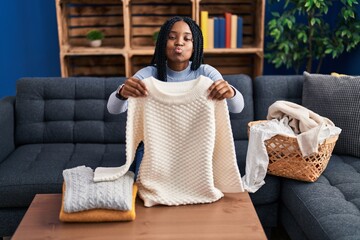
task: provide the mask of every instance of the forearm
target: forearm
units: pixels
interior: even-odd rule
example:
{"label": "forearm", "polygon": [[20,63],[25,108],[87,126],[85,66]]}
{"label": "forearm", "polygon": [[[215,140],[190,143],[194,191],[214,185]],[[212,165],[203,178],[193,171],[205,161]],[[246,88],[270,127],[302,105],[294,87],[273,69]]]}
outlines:
{"label": "forearm", "polygon": [[107,103],[107,108],[109,112],[109,113],[114,114],[119,114],[125,112],[127,109],[127,101],[125,100],[120,100],[120,99],[116,97],[116,91],[114,91],[110,96]]}
{"label": "forearm", "polygon": [[243,110],[244,106],[244,99],[242,95],[236,88],[232,87],[234,89],[235,93],[235,95],[231,98],[227,99],[227,101],[229,112],[234,113],[239,113]]}

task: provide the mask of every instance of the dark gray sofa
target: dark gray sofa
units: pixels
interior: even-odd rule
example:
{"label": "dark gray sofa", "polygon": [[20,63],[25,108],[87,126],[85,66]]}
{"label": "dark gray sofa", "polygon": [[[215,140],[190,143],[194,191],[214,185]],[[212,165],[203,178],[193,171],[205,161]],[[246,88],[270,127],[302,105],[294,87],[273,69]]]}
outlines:
{"label": "dark gray sofa", "polygon": [[[94,168],[101,166],[119,166],[125,162],[125,133],[126,113],[118,115],[110,115],[106,109],[107,98],[118,85],[123,82],[125,78],[28,78],[17,81],[17,96],[0,99],[0,236],[12,235],[36,193],[61,193],[62,175],[63,169],[84,165]],[[332,155],[328,168],[316,183],[307,183],[290,180],[269,175],[265,178],[266,184],[257,192],[250,195],[266,233],[270,238],[272,229],[282,224],[292,239],[360,239],[360,215],[359,211],[360,197],[360,159],[349,156]],[[229,75],[223,77],[243,93],[245,100],[245,108],[241,114],[230,114],[240,173],[244,174],[247,145],[247,122],[258,119],[264,119],[269,105],[280,99],[301,103],[303,76],[262,76],[253,80],[245,75]]]}

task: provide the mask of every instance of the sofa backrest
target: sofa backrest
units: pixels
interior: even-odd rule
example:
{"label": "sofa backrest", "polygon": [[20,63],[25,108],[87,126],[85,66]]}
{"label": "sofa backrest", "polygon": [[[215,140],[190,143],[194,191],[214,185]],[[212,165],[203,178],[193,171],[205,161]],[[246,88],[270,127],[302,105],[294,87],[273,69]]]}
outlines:
{"label": "sofa backrest", "polygon": [[[16,126],[15,141],[17,145],[35,143],[125,143],[126,113],[115,115],[109,113],[106,107],[107,101],[110,95],[120,84],[124,82],[125,78],[86,78],[74,77],[72,78],[24,78],[17,81],[16,110]],[[231,122],[235,140],[247,139],[246,128],[248,122],[253,120],[254,116],[252,82],[251,78],[246,75],[227,75],[223,77],[243,94],[245,102],[244,110],[239,114],[230,114]]]}
{"label": "sofa backrest", "polygon": [[244,102],[245,104],[244,108],[241,113],[235,114],[230,112],[231,126],[232,126],[233,136],[235,140],[248,140],[247,133],[247,123],[254,120],[254,113],[253,90],[253,84],[252,80],[249,76],[242,74],[237,74],[235,75],[223,75],[224,79],[229,82],[229,84],[236,88],[236,89],[240,91],[244,98]]}
{"label": "sofa backrest", "polygon": [[265,120],[267,115],[269,106],[278,100],[284,100],[300,104],[302,103],[302,95],[303,83],[304,79],[303,75],[282,75],[284,76],[276,75],[267,75],[261,76],[255,78],[253,87],[254,89],[254,98],[255,120]]}
{"label": "sofa backrest", "polygon": [[50,143],[54,142],[69,143],[89,143],[93,142],[102,143],[104,142],[109,143],[125,142],[125,134],[126,114],[113,115],[109,113],[106,108],[107,100],[110,95],[125,78],[24,78],[17,81],[16,108],[15,112],[16,116],[16,127],[15,140],[16,144],[41,143]]}

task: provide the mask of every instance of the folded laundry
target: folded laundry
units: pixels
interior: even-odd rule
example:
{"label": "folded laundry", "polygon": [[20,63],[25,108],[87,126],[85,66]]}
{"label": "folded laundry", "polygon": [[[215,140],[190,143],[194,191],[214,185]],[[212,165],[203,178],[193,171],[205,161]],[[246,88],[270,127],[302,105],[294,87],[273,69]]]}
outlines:
{"label": "folded laundry", "polygon": [[[130,221],[135,220],[136,216],[135,207],[136,198],[138,189],[136,184],[134,184],[132,194],[132,205],[131,210],[127,211],[114,210],[106,209],[92,209],[79,212],[68,213],[64,211],[64,193],[62,196],[62,201],[61,208],[59,216],[60,221],[67,222],[100,222],[123,221]],[[63,193],[65,192],[66,186],[64,182],[63,187]]]}
{"label": "folded laundry", "polygon": [[94,174],[91,168],[83,166],[77,166],[79,167],[63,170],[64,181],[66,185],[66,189],[64,193],[64,211],[68,213],[76,212],[93,209],[107,209],[127,211],[131,210],[132,204],[132,195],[134,180],[134,173],[130,171],[123,176],[114,181],[94,182],[93,179]]}

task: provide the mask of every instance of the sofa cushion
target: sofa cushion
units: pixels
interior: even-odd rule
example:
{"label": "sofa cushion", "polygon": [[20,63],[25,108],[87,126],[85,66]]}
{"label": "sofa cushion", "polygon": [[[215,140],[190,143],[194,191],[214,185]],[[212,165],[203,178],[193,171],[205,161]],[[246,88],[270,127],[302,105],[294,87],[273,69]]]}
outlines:
{"label": "sofa cushion", "polygon": [[254,102],[255,116],[255,120],[265,120],[267,115],[269,106],[278,100],[284,100],[296,103],[301,104],[303,81],[303,75],[275,76],[267,75],[269,76],[260,76],[255,78],[254,83]]}
{"label": "sofa cushion", "polygon": [[[357,157],[333,155],[330,160],[326,169],[320,177],[315,183],[309,183],[292,180],[286,180],[284,179],[281,192],[282,200],[287,210],[297,224],[308,239],[346,239],[357,239],[360,235],[360,192],[356,190],[360,189],[360,162]],[[291,230],[291,225],[289,221],[284,221],[283,223],[286,229]]]}
{"label": "sofa cushion", "polygon": [[244,108],[241,113],[236,114],[234,113],[230,113],[230,117],[233,134],[235,140],[241,140],[247,139],[247,130],[246,126],[249,121],[253,121],[254,117],[253,95],[252,80],[249,76],[241,74],[236,75],[223,75],[224,79],[229,82],[229,84],[236,88],[243,95],[244,99]]}
{"label": "sofa cushion", "polygon": [[320,115],[328,118],[333,121],[336,126],[340,127],[342,131],[336,144],[334,149],[334,153],[347,155],[347,154],[360,157],[360,127],[359,123],[360,119],[360,77],[343,76],[339,77],[319,74],[311,74],[304,72],[305,77],[303,91],[303,106],[307,107]]}
{"label": "sofa cushion", "polygon": [[99,166],[108,167],[116,167],[125,164],[125,144],[68,144],[30,144],[18,147],[7,159],[0,164],[0,208],[5,207],[27,207],[31,202],[36,193],[61,193],[61,188],[63,180],[62,170],[82,165],[85,165],[94,169]]}
{"label": "sofa cushion", "polygon": [[114,115],[110,114],[106,109],[107,100],[110,95],[125,78],[24,78],[17,81],[16,112],[16,136],[15,140],[17,144],[42,143],[125,143],[125,132],[126,114]]}

